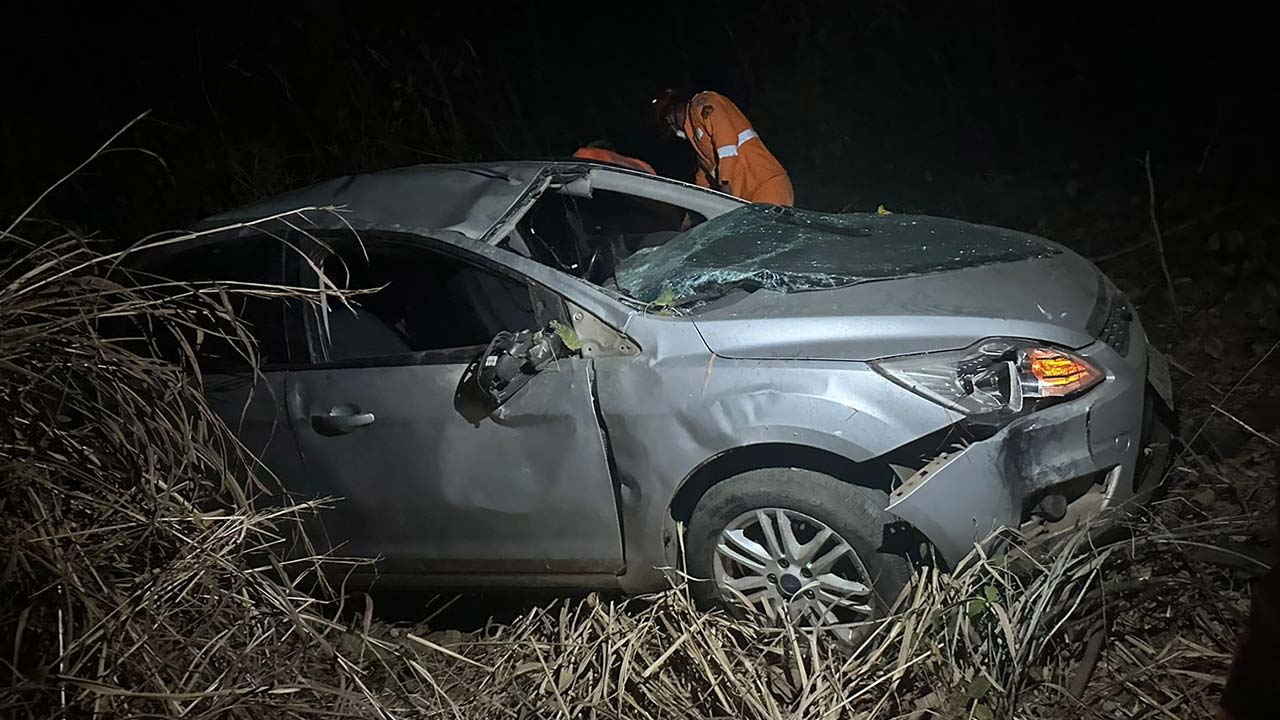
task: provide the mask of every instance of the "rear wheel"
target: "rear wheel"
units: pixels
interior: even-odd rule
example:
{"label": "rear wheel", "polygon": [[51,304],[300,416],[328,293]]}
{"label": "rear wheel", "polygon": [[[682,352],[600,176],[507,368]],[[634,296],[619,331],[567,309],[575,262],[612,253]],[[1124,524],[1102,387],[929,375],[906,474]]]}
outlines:
{"label": "rear wheel", "polygon": [[714,485],[699,501],[690,521],[686,544],[689,573],[695,578],[694,593],[701,602],[739,609],[748,606],[775,619],[827,632],[850,643],[858,636],[857,624],[883,615],[910,578],[909,564],[903,557],[881,551],[890,516],[883,509],[888,498],[883,493],[853,485],[819,473],[794,469],[763,469],[746,473]]}

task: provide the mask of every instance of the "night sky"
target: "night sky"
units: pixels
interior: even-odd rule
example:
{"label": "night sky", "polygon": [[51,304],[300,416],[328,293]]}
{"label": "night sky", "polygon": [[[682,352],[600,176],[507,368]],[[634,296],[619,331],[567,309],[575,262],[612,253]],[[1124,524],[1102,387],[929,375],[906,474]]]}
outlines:
{"label": "night sky", "polygon": [[113,3],[35,5],[7,19],[1,167],[0,211],[13,212],[143,110],[151,113],[119,143],[156,153],[116,152],[52,196],[42,214],[122,237],[183,225],[211,212],[336,174],[423,162],[565,156],[589,140],[604,138],[672,175],[687,178],[692,163],[686,147],[660,140],[647,115],[648,98],[665,86],[720,90],[738,102],[794,178],[799,205],[872,210],[878,202],[931,211],[946,211],[950,194],[998,176],[1057,183],[1115,173],[1130,176],[1147,149],[1164,172],[1184,172],[1235,192],[1263,192],[1274,186],[1277,140],[1275,22],[1258,11],[1208,2],[735,2],[710,0],[698,3],[190,3],[187,9]]}

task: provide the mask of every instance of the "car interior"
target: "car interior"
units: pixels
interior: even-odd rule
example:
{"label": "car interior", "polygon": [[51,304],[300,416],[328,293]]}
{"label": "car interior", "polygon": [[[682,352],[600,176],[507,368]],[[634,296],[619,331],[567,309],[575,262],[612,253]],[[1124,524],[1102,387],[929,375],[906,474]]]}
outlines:
{"label": "car interior", "polygon": [[[257,344],[258,361],[264,365],[287,363],[290,357],[286,332],[286,303],[242,292],[229,292],[216,296],[206,296],[207,301],[218,305],[220,311],[229,310],[236,319],[234,324],[218,311],[192,317],[203,329],[181,326],[182,341],[172,333],[146,333],[162,357],[178,362],[186,353],[185,344],[205,372],[241,372],[251,368],[238,337],[242,330],[253,335]],[[259,236],[222,242],[204,242],[166,252],[146,254],[126,264],[134,283],[149,285],[171,281],[205,288],[218,283],[243,283],[249,286],[283,285],[283,244],[269,254]],[[127,317],[108,319],[103,331],[105,335],[121,337],[126,344],[137,343],[138,330]],[[173,287],[164,291],[185,294],[184,287]],[[148,352],[141,345],[138,352]]]}
{"label": "car interior", "polygon": [[701,214],[676,206],[608,190],[597,190],[588,198],[555,191],[544,194],[500,246],[598,285],[611,286],[618,263],[642,249],[660,246],[682,231],[706,221]]}
{"label": "car interior", "polygon": [[325,273],[345,287],[380,290],[351,297],[349,306],[330,300],[328,344],[329,361],[338,362],[486,345],[501,330],[536,329],[537,322],[526,284],[479,268],[437,252],[407,244],[367,241],[363,250],[354,248],[326,258]]}

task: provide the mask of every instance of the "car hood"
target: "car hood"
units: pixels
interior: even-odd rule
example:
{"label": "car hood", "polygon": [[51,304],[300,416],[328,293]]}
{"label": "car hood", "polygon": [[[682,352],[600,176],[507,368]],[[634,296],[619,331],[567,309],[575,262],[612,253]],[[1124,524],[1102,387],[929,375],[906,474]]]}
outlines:
{"label": "car hood", "polygon": [[[761,289],[748,293],[741,291],[700,307],[693,320],[711,351],[724,357],[869,360],[889,356],[963,348],[984,337],[1007,336],[1043,340],[1075,349],[1093,343],[1101,313],[1106,313],[1109,284],[1089,261],[1054,243],[1037,239],[1052,252],[1028,259],[984,262],[975,266],[954,268],[939,266],[904,277],[865,280],[835,288],[788,291]],[[965,224],[967,241],[979,244],[1005,230]],[[914,227],[955,227],[955,221],[934,221],[920,218]]]}

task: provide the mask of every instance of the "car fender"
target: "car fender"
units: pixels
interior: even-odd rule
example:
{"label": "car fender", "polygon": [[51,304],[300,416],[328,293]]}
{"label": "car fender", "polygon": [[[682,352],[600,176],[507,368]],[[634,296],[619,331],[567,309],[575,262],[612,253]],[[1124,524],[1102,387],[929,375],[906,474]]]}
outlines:
{"label": "car fender", "polygon": [[680,343],[687,352],[595,359],[599,406],[614,464],[626,543],[628,586],[648,590],[663,577],[654,571],[671,563],[670,508],[677,491],[700,466],[723,453],[751,445],[782,443],[816,448],[855,462],[871,459],[956,422],[958,415],[884,379],[864,363],[832,361],[761,360],[728,359],[692,351],[692,344]]}

